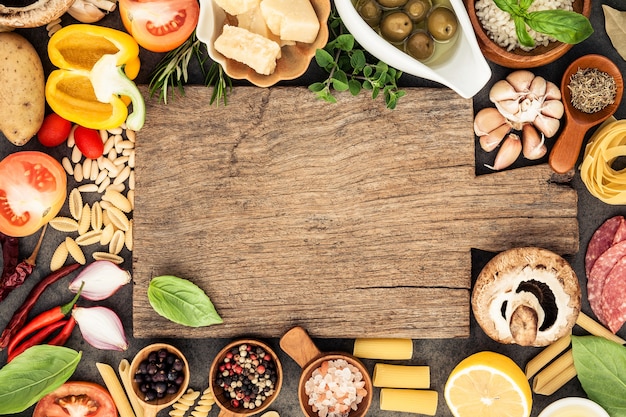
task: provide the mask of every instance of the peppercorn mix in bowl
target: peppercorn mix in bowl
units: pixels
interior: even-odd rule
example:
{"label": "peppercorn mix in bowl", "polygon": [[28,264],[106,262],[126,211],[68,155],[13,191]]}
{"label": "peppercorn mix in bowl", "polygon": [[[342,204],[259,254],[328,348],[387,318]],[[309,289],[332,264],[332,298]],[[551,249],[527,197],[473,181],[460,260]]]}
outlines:
{"label": "peppercorn mix in bowl", "polygon": [[277,397],[281,389],[283,377],[282,365],[278,357],[269,345],[255,339],[239,339],[228,344],[217,354],[211,366],[209,376],[209,383],[217,404],[223,412],[229,415],[245,416],[259,413],[267,408]]}

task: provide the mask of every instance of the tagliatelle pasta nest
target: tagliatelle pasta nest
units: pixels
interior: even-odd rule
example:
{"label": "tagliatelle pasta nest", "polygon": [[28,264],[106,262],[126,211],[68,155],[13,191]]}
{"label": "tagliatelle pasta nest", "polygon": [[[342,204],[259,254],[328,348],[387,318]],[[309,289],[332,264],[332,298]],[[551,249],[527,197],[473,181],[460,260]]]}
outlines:
{"label": "tagliatelle pasta nest", "polygon": [[613,165],[619,157],[626,157],[626,120],[610,120],[606,122],[594,133],[585,149],[580,171],[581,179],[591,194],[605,203],[615,205],[626,204],[626,168],[614,169]]}

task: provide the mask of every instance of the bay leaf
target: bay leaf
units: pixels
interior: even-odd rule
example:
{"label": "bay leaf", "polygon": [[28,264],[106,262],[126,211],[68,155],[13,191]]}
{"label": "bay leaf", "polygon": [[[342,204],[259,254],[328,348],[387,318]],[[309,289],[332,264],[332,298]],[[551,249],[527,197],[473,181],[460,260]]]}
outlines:
{"label": "bay leaf", "polygon": [[572,351],[574,359],[574,365],[580,382],[587,396],[605,409],[611,417],[626,417],[626,376],[623,371],[626,367],[626,348],[619,344],[601,337],[593,336],[572,336]]}
{"label": "bay leaf", "polygon": [[605,29],[610,39],[613,46],[624,60],[626,60],[626,12],[617,10],[603,4],[602,6],[605,17]]}
{"label": "bay leaf", "polygon": [[176,323],[191,327],[199,327],[222,323],[223,321],[209,298],[203,290],[189,280],[169,275],[165,275],[153,278],[150,282],[148,289],[148,298],[149,302],[155,311],[160,315]]}
{"label": "bay leaf", "polygon": [[37,345],[26,350],[0,369],[0,414],[13,414],[22,412],[45,396],[59,387],[72,376],[82,356],[80,352],[62,346],[42,345]]}

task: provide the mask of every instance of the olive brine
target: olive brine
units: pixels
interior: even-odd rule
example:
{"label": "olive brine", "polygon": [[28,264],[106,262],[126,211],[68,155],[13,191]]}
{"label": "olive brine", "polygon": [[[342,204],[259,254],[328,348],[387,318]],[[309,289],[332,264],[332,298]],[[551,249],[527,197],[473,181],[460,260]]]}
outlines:
{"label": "olive brine", "polygon": [[147,358],[141,362],[134,376],[134,381],[143,395],[143,401],[150,402],[178,392],[185,379],[184,363],[177,355],[163,348],[149,354]]}
{"label": "olive brine", "polygon": [[426,62],[434,56],[436,49],[455,40],[458,30],[458,20],[452,8],[442,4],[435,4],[430,0],[356,0],[356,9],[364,20],[386,40],[415,59]]}

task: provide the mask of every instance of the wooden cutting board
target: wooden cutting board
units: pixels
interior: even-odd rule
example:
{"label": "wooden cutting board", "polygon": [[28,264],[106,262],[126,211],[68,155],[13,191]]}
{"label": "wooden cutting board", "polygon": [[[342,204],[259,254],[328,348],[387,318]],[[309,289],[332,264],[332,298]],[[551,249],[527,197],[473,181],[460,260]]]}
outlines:
{"label": "wooden cutting board", "polygon": [[[538,245],[564,255],[578,251],[577,194],[572,188],[550,182],[551,172],[547,165],[475,177],[472,102],[446,89],[409,89],[396,110],[385,109],[383,101],[363,94],[356,98],[344,93],[334,105],[319,101],[305,88],[235,88],[226,107],[209,105],[210,90],[200,86],[186,88],[186,96],[165,104],[149,101],[146,125],[137,138],[133,265],[134,277],[134,337],[279,337],[295,324],[305,327],[312,337],[382,337],[443,338],[469,336],[471,275],[471,247],[494,252],[525,245]],[[225,323],[205,328],[185,328],[161,318],[150,307],[146,293],[150,278],[168,273],[192,280],[208,294]]]}

